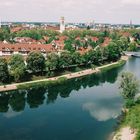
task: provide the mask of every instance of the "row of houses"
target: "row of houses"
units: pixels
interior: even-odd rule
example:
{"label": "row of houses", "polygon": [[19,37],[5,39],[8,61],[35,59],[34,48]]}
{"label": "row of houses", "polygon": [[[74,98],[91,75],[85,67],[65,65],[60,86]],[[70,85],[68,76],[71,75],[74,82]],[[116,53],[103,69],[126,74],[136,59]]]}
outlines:
{"label": "row of houses", "polygon": [[[34,51],[38,51],[40,52],[46,57],[48,53],[55,52],[62,52],[64,49],[64,41],[66,38],[67,37],[62,37],[58,40],[54,40],[49,44],[47,44],[37,43],[32,40],[28,38],[24,38],[26,37],[22,38],[16,38],[18,39],[14,41],[18,42],[14,44],[7,43],[9,42],[4,41],[0,43],[0,56],[9,56],[13,54],[20,54],[24,56],[27,56],[30,52]],[[76,51],[78,51],[82,54],[92,49],[91,47],[85,48],[87,49],[80,47],[81,48]],[[108,39],[109,38],[105,39],[104,45],[106,45],[111,41]],[[95,42],[99,41],[98,40],[98,38],[94,37],[90,39],[92,39]],[[78,40],[83,41],[78,37],[75,39]]]}
{"label": "row of houses", "polygon": [[63,50],[64,46],[64,44],[62,43],[56,42],[58,43],[54,42],[51,44],[23,44],[19,43],[13,44],[4,43],[0,43],[0,56],[9,56],[13,54],[20,54],[24,56],[26,56],[31,52],[33,51],[37,51],[41,52],[44,56],[47,56],[48,53],[54,52],[58,52]]}
{"label": "row of houses", "polygon": [[[0,43],[0,56],[9,56],[13,54],[20,54],[24,56],[27,56],[30,52],[34,51],[38,51],[42,53],[45,56],[47,56],[48,53],[55,52],[62,52],[64,49],[64,43],[67,38],[68,40],[68,37],[66,36],[59,36],[58,35],[57,40],[53,40],[50,44],[44,44],[47,43],[42,41],[46,41],[50,38],[46,36],[46,37],[43,38],[41,42],[41,40],[39,41],[32,39],[28,37],[17,37],[14,39],[15,43],[16,44],[11,44],[5,41],[1,42]],[[88,41],[86,40],[90,39],[95,42],[96,42],[100,39],[97,37],[92,37],[88,36],[84,38],[79,37],[75,38],[75,40],[79,40],[81,42]],[[111,38],[105,36],[104,41],[100,46],[102,47],[106,47],[112,41]],[[87,49],[80,47],[78,47],[77,51],[78,51],[82,54],[91,50],[93,48],[90,46],[89,45]],[[135,41],[134,40],[134,38],[130,37],[130,34],[126,34],[126,33],[121,36],[124,36],[129,37],[131,42]]]}

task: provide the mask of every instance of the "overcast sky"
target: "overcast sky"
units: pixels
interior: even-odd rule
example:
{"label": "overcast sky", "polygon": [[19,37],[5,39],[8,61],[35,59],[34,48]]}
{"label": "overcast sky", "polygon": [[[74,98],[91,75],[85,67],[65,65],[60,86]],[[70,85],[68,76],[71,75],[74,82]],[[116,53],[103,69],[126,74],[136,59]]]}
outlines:
{"label": "overcast sky", "polygon": [[140,0],[0,0],[0,20],[5,21],[34,21],[49,22],[54,21],[58,22],[61,16],[65,16],[66,22],[88,22],[94,20],[99,23],[99,22],[108,23],[130,23],[131,18],[134,24],[140,24]]}

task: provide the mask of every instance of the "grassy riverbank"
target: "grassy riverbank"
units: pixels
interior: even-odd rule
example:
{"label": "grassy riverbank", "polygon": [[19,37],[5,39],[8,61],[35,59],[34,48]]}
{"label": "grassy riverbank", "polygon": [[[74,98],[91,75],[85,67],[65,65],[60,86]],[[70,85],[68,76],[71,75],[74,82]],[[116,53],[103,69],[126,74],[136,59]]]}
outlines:
{"label": "grassy riverbank", "polygon": [[127,112],[125,117],[124,120],[123,124],[126,125],[128,125],[135,130],[136,130],[136,136],[135,140],[140,140],[140,104],[136,104],[136,105],[129,109],[129,111]]}
{"label": "grassy riverbank", "polygon": [[[84,76],[89,74],[93,74],[97,72],[102,72],[115,68],[119,67],[125,64],[127,62],[124,60],[120,60],[117,62],[115,62],[111,64],[106,64],[108,65],[101,66],[98,68],[95,69],[97,70],[90,69],[82,71],[76,72],[78,73],[73,73],[65,75],[62,77],[56,78],[58,77],[54,78],[50,78],[50,80],[46,79],[37,81],[33,81],[23,84],[24,83],[17,85],[18,90],[19,89],[26,89],[31,87],[40,86],[47,86],[51,84],[61,84],[67,80],[70,79],[79,77]],[[87,73],[84,74],[84,72],[86,72],[87,70]]]}
{"label": "grassy riverbank", "polygon": [[125,64],[126,62],[126,60],[120,60],[116,63],[115,63],[112,65],[99,68],[101,71],[102,72],[103,72],[116,68],[121,66]]}
{"label": "grassy riverbank", "polygon": [[[116,137],[117,138],[120,138],[122,134],[123,135],[124,135],[124,131],[123,133],[122,130],[129,127],[129,131],[130,130],[128,134],[127,132],[126,139],[128,138],[131,140],[135,140],[140,140],[140,103],[135,104],[133,107],[132,107],[125,113],[122,121],[118,132],[117,131],[113,140],[118,140],[117,139],[114,138]],[[131,137],[132,137],[131,139],[130,138]],[[122,140],[121,138],[120,140]],[[133,137],[132,136],[133,134]]]}
{"label": "grassy riverbank", "polygon": [[18,89],[27,89],[33,87],[43,87],[44,86],[45,87],[54,84],[52,85],[60,84],[64,83],[67,79],[66,77],[61,77],[57,78],[56,79],[54,78],[53,80],[43,79],[45,80],[33,81],[26,83],[28,82],[19,84],[17,86]]}

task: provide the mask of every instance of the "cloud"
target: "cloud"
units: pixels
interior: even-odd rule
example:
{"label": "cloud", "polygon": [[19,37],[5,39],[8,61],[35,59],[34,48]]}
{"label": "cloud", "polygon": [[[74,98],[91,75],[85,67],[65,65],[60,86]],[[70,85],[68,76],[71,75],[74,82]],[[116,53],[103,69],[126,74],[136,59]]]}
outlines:
{"label": "cloud", "polygon": [[114,107],[112,103],[112,107],[104,105],[99,104],[101,103],[95,103],[97,104],[90,102],[87,103],[83,104],[83,109],[87,111],[89,111],[90,115],[90,116],[99,121],[108,121],[108,120],[117,118],[120,114],[121,110],[121,108],[120,104],[115,104],[115,105]]}
{"label": "cloud", "polygon": [[121,23],[128,23],[133,17],[135,23],[140,23],[140,16],[138,13],[137,15],[139,8],[140,0],[103,0],[73,0],[0,0],[0,19],[4,20],[15,21],[42,21],[46,22],[55,21],[59,21],[60,16],[65,16],[67,22],[87,22],[92,19],[96,22],[100,22]]}
{"label": "cloud", "polygon": [[125,4],[140,5],[140,0],[122,0],[122,3]]}
{"label": "cloud", "polygon": [[14,6],[15,4],[15,2],[9,1],[1,1],[0,4],[0,6],[9,7],[10,6]]}

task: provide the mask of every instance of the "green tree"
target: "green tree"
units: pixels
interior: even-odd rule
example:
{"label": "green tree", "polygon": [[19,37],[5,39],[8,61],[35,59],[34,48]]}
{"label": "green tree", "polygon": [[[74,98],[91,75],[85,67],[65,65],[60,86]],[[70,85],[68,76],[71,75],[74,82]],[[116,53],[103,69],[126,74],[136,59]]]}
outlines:
{"label": "green tree", "polygon": [[31,70],[33,72],[43,72],[43,70],[44,70],[46,66],[45,65],[45,57],[40,53],[42,52],[38,52],[34,51],[35,52],[31,52],[28,56],[26,60],[27,64],[27,69]]}
{"label": "green tree", "polygon": [[72,64],[78,64],[78,65],[82,63],[82,59],[80,53],[78,52],[74,52],[72,55]]}
{"label": "green tree", "polygon": [[9,41],[10,39],[10,31],[9,27],[2,27],[0,30],[0,41],[5,41],[3,40]]}
{"label": "green tree", "polygon": [[47,57],[46,66],[47,71],[49,71],[57,69],[59,61],[59,57],[58,54],[54,53],[50,53]]}
{"label": "green tree", "polygon": [[18,82],[22,80],[23,80],[24,76],[25,76],[26,68],[23,57],[22,55],[16,54],[17,55],[12,55],[9,61],[10,71],[11,75],[13,76],[15,81]]}
{"label": "green tree", "polygon": [[88,39],[88,42],[89,46],[90,46],[94,49],[97,45],[98,44],[90,39]]}
{"label": "green tree", "polygon": [[104,42],[104,37],[103,36],[99,36],[99,39],[97,43],[100,45],[101,44]]}
{"label": "green tree", "polygon": [[113,42],[112,42],[107,46],[108,52],[108,60],[111,61],[115,61],[119,59],[121,55],[121,50],[119,46],[117,46],[117,44]]}
{"label": "green tree", "polygon": [[118,33],[116,32],[118,31],[114,31],[110,34],[110,38],[113,40],[118,40],[120,37]]}
{"label": "green tree", "polygon": [[104,33],[103,31],[104,37],[109,37],[110,34],[109,31],[105,30]]}
{"label": "green tree", "polygon": [[72,44],[73,40],[69,40],[71,39],[67,40],[66,39],[64,49],[68,51],[73,52],[75,51],[75,49]]}
{"label": "green tree", "polygon": [[126,37],[121,37],[120,40],[122,42],[124,50],[127,50],[129,42],[128,38]]}
{"label": "green tree", "polygon": [[72,65],[72,56],[70,52],[66,51],[67,52],[62,52],[59,59],[59,67],[61,68],[70,67],[68,66]]}
{"label": "green tree", "polygon": [[121,94],[127,102],[125,103],[129,104],[128,103],[130,104],[134,102],[134,99],[139,90],[139,83],[135,76],[131,73],[129,72],[123,72],[120,77],[120,87],[119,87],[121,90]]}
{"label": "green tree", "polygon": [[0,58],[0,82],[8,82],[9,76],[8,67],[6,59],[2,58]]}
{"label": "green tree", "polygon": [[88,30],[90,30],[90,26],[88,24],[87,29]]}
{"label": "green tree", "polygon": [[83,45],[79,39],[77,41],[76,39],[73,43],[75,47],[76,51],[77,50]]}
{"label": "green tree", "polygon": [[136,42],[132,42],[131,44],[130,42],[128,49],[126,50],[131,51],[136,51],[137,49],[137,47]]}
{"label": "green tree", "polygon": [[23,30],[18,32],[16,36],[19,37],[29,37],[33,39],[38,40],[42,39],[42,35],[40,30],[36,30],[35,29],[31,30]]}

